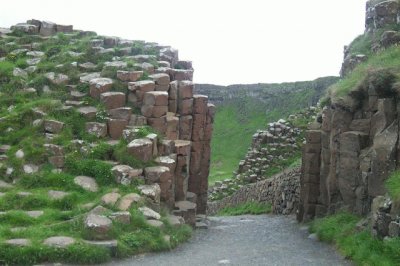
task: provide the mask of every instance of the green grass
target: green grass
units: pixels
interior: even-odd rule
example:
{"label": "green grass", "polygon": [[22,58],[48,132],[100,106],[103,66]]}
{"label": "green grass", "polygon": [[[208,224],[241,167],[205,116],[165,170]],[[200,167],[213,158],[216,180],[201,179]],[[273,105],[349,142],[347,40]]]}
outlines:
{"label": "green grass", "polygon": [[220,210],[217,215],[220,216],[233,216],[249,214],[255,215],[266,214],[272,212],[272,208],[270,203],[249,202],[247,203],[241,204],[237,206],[231,207],[226,207]]}
{"label": "green grass", "polygon": [[[227,102],[225,104],[218,107],[215,118],[213,135],[211,143],[212,154],[211,155],[211,166],[209,180],[210,184],[232,177],[232,172],[237,170],[239,161],[243,159],[248,149],[251,145],[253,135],[259,129],[266,129],[268,123],[276,121],[281,118],[286,119],[288,115],[292,114],[308,106],[316,94],[310,82],[310,88],[303,91],[290,92],[289,94],[277,94],[269,98],[267,102],[263,102],[254,98],[244,96]],[[295,125],[299,127],[305,125]]]}
{"label": "green grass", "polygon": [[397,46],[393,46],[383,51],[379,52],[375,55],[371,57],[365,62],[356,67],[346,78],[341,80],[330,88],[330,93],[332,97],[343,97],[353,90],[358,89],[362,82],[366,80],[369,74],[380,69],[390,69],[395,75],[399,75],[400,57],[400,48]]}
{"label": "green grass", "polygon": [[372,237],[369,231],[356,232],[355,227],[360,218],[348,213],[338,213],[338,214],[320,219],[316,219],[311,225],[311,232],[315,232],[323,242],[324,241],[335,244],[339,250],[344,256],[353,260],[358,265],[364,265],[377,266],[386,265],[388,266],[400,264],[400,238],[395,238],[385,241],[379,240]]}
{"label": "green grass", "polygon": [[400,199],[400,173],[399,171],[395,171],[397,172],[392,173],[385,183],[386,187],[387,188],[390,195],[394,200],[399,201]]}

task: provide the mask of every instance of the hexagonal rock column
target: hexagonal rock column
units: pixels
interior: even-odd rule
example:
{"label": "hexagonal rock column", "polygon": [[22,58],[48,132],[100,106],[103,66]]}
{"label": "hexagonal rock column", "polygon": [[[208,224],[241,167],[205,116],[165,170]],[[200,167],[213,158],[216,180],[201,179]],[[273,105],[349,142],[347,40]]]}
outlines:
{"label": "hexagonal rock column", "polygon": [[184,218],[186,224],[188,224],[194,227],[196,223],[196,204],[188,201],[179,201],[175,203],[175,209],[173,212],[174,215],[180,216]]}
{"label": "hexagonal rock column", "polygon": [[208,104],[208,97],[203,95],[193,95],[194,102],[193,109],[193,124],[191,138],[192,139],[189,178],[188,190],[197,195],[197,212],[204,214],[206,213],[207,203],[208,179],[210,163],[210,157],[211,151],[210,144],[215,111],[215,106],[211,104]]}
{"label": "hexagonal rock column", "polygon": [[175,140],[175,149],[174,153],[176,153],[177,157],[175,175],[175,200],[178,201],[186,200],[186,194],[188,190],[189,171],[190,155],[191,142],[183,140]]}
{"label": "hexagonal rock column", "polygon": [[86,132],[100,138],[105,137],[107,136],[107,132],[108,132],[107,128],[107,124],[103,123],[93,122],[87,122],[85,125]]}
{"label": "hexagonal rock column", "polygon": [[307,130],[306,133],[306,143],[303,148],[301,180],[301,190],[299,208],[298,217],[297,217],[299,221],[308,221],[314,218],[316,209],[318,202],[318,198],[320,194],[320,173],[321,151],[321,130]]}
{"label": "hexagonal rock column", "polygon": [[171,113],[167,113],[166,120],[167,127],[166,130],[165,135],[167,139],[171,140],[175,140],[179,139],[179,117],[175,116]]}
{"label": "hexagonal rock column", "polygon": [[101,94],[108,91],[112,88],[113,83],[112,79],[106,78],[96,78],[91,80],[90,79],[89,85],[90,83],[90,95],[92,98],[99,99]]}
{"label": "hexagonal rock column", "polygon": [[132,180],[138,178],[142,175],[143,171],[142,169],[135,169],[127,165],[115,165],[111,170],[112,173],[115,179],[116,183],[124,185],[127,185],[131,184]]}
{"label": "hexagonal rock column", "polygon": [[58,168],[60,168],[64,167],[64,150],[62,146],[60,146],[52,144],[44,144],[48,157],[48,162],[54,166]]}
{"label": "hexagonal rock column", "polygon": [[128,153],[140,160],[146,162],[150,161],[153,157],[153,143],[150,139],[144,138],[142,139],[136,139],[129,143],[127,147]]}
{"label": "hexagonal rock column", "polygon": [[155,82],[150,80],[144,80],[146,81],[142,81],[132,82],[128,83],[128,91],[129,89],[128,98],[128,102],[133,104],[136,107],[141,107],[143,102],[144,94],[147,92],[154,91],[155,89]]}
{"label": "hexagonal rock column", "polygon": [[126,71],[118,70],[117,73],[117,78],[122,81],[129,82],[135,82],[142,76],[144,72],[142,71]]}
{"label": "hexagonal rock column", "polygon": [[154,74],[149,76],[149,78],[153,80],[155,83],[155,90],[158,91],[169,91],[170,77],[168,74],[162,73],[158,73],[160,74]]}
{"label": "hexagonal rock column", "polygon": [[161,193],[160,195],[161,201],[165,203],[168,207],[172,208],[174,203],[174,180],[173,175],[168,167],[164,166],[157,166],[153,167],[148,167],[144,169],[145,175],[145,180],[147,184],[152,184],[156,183],[160,185]]}
{"label": "hexagonal rock column", "polygon": [[119,119],[114,119],[110,118],[107,122],[108,133],[111,138],[116,140],[122,137],[123,130],[127,127],[129,123],[127,120]]}
{"label": "hexagonal rock column", "polygon": [[126,101],[126,97],[124,93],[120,92],[107,92],[100,94],[100,100],[105,106],[107,110],[109,110],[119,108],[125,106]]}
{"label": "hexagonal rock column", "polygon": [[143,116],[150,118],[159,118],[166,115],[168,111],[168,93],[164,91],[151,91],[153,92],[149,92],[145,93],[144,98],[143,105],[141,109]]}

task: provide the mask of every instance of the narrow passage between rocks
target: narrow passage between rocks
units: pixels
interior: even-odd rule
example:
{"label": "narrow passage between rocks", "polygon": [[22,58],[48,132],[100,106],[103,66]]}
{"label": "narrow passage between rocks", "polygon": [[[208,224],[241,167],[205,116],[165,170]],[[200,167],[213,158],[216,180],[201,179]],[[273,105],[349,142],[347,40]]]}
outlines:
{"label": "narrow passage between rocks", "polygon": [[196,230],[191,240],[187,243],[170,252],[140,255],[121,261],[114,261],[106,265],[117,265],[121,266],[128,265],[186,266],[205,265],[279,265],[325,265],[353,265],[348,261],[344,260],[333,247],[324,243],[308,238],[308,230],[303,226],[298,224],[293,216],[284,216],[264,215],[256,216],[247,215],[231,217],[211,217],[211,224],[208,230]]}

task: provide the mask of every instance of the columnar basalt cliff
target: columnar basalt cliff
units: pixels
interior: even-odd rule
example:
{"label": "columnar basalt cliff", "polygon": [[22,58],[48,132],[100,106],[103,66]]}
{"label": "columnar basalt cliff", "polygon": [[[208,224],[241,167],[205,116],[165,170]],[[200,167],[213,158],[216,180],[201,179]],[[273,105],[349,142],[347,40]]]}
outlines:
{"label": "columnar basalt cliff", "polygon": [[[322,110],[322,119],[312,125],[306,134],[306,143],[303,150],[303,163],[302,168],[300,205],[298,216],[299,221],[308,221],[312,218],[334,213],[340,210],[346,210],[356,214],[365,216],[371,213],[372,217],[371,226],[374,234],[383,237],[388,235],[393,236],[398,236],[398,222],[399,208],[389,200],[384,199],[387,192],[385,182],[391,173],[399,167],[400,154],[399,137],[399,121],[400,115],[399,102],[400,96],[395,74],[398,66],[366,70],[363,78],[346,92],[332,91],[328,105]],[[367,6],[366,33],[366,37],[374,36],[376,42],[371,45],[372,52],[379,46],[381,50],[385,49],[382,42],[383,37],[388,35],[388,31],[380,31],[382,38],[375,38],[379,29],[385,29],[399,23],[400,7],[397,1],[368,1]],[[351,71],[346,71],[345,75],[351,75]]]}
{"label": "columnar basalt cliff", "polygon": [[[116,37],[100,36],[90,31],[75,30],[71,27],[46,21],[30,20],[7,29],[0,28],[0,221],[8,228],[14,227],[14,212],[22,213],[18,224],[27,226],[19,236],[20,230],[11,231],[7,238],[0,241],[0,245],[18,249],[22,245],[37,249],[83,245],[87,249],[108,254],[87,262],[98,262],[121,251],[125,255],[146,251],[168,249],[191,235],[185,224],[195,227],[197,220],[205,220],[207,206],[208,177],[210,165],[210,143],[212,135],[215,109],[206,96],[194,93],[192,62],[179,60],[178,51],[170,47],[142,41],[127,40]],[[12,264],[27,264],[51,259],[39,254],[27,263],[24,256],[11,260],[2,252],[0,260]],[[42,230],[46,232],[35,240],[39,245],[32,246],[30,230]],[[62,228],[46,231],[65,223]],[[62,256],[68,256],[67,249],[63,249]],[[172,235],[182,230],[179,237]]]}

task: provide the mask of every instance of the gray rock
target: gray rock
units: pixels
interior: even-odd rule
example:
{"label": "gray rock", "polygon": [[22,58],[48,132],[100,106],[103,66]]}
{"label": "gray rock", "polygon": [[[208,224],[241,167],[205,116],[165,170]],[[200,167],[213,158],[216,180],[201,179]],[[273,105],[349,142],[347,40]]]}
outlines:
{"label": "gray rock", "polygon": [[118,204],[118,209],[122,211],[126,211],[126,210],[130,209],[133,203],[138,203],[142,201],[142,199],[138,194],[134,193],[130,193],[122,197]]}
{"label": "gray rock", "polygon": [[23,247],[31,245],[31,241],[28,239],[10,239],[8,240],[7,240],[3,243],[9,244],[7,245],[18,246]]}
{"label": "gray rock", "polygon": [[79,186],[83,188],[85,190],[92,192],[96,192],[98,191],[98,187],[97,183],[94,178],[85,176],[78,176],[74,178],[74,183]]}
{"label": "gray rock", "polygon": [[101,201],[103,204],[111,206],[114,206],[116,203],[121,197],[121,195],[120,194],[115,192],[110,192],[112,193],[108,193],[102,196]]}
{"label": "gray rock", "polygon": [[161,215],[158,213],[147,207],[141,207],[138,209],[147,219],[151,219],[158,220],[161,218]]}
{"label": "gray rock", "polygon": [[85,228],[88,232],[90,239],[97,240],[108,240],[109,238],[109,233],[111,229],[112,225],[112,221],[108,218],[105,216],[93,214],[89,214],[86,218],[84,222],[84,226]]}
{"label": "gray rock", "polygon": [[74,238],[63,236],[53,236],[55,237],[50,237],[44,240],[43,244],[51,247],[62,248],[66,248],[76,242]]}

